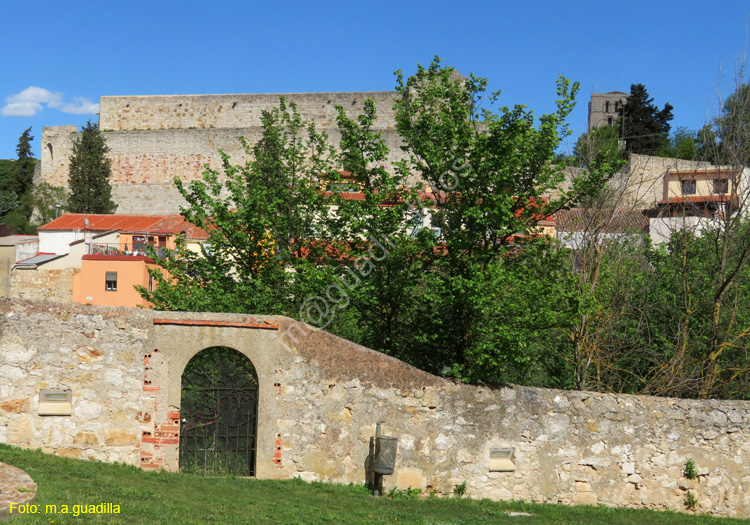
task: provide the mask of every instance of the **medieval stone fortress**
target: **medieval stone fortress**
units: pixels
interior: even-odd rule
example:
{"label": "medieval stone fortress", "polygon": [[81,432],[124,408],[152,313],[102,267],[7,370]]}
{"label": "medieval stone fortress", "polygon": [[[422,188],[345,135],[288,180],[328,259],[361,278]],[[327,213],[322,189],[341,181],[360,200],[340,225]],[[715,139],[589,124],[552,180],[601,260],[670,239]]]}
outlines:
{"label": "medieval stone fortress", "polygon": [[[238,95],[198,95],[101,97],[99,125],[106,138],[112,165],[111,183],[119,214],[177,213],[184,201],[172,183],[175,176],[187,183],[200,178],[206,164],[215,169],[221,169],[220,149],[231,156],[234,164],[241,164],[247,160],[237,137],[244,137],[251,145],[260,138],[261,112],[278,106],[279,94],[242,94]],[[315,123],[318,130],[327,132],[332,144],[338,143],[339,136],[336,124],[336,105],[342,105],[351,117],[359,113],[365,100],[372,97],[379,113],[374,129],[381,132],[391,152],[391,163],[401,158],[393,111],[394,92],[359,92],[353,93],[283,94],[288,103],[295,103],[303,120]],[[76,126],[44,127],[42,138],[41,168],[36,180],[58,186],[67,186],[69,156],[77,131]]]}
{"label": "medieval stone fortress", "polygon": [[[176,176],[186,183],[199,179],[206,166],[221,171],[220,149],[230,156],[234,164],[243,164],[248,160],[238,138],[243,136],[251,145],[261,137],[261,113],[277,107],[281,95],[289,103],[296,103],[301,119],[315,124],[318,130],[326,132],[332,145],[337,144],[340,137],[336,124],[336,105],[344,107],[350,117],[358,115],[366,98],[375,100],[378,116],[373,129],[380,132],[390,151],[389,164],[403,159],[393,111],[394,92],[343,92],[327,93],[140,96],[105,96],[100,99],[99,127],[106,137],[112,168],[111,184],[118,214],[176,214],[184,201],[172,182]],[[621,200],[616,207],[622,209],[654,209],[659,202],[676,195],[667,183],[669,173],[675,178],[706,178],[702,173],[711,168],[711,163],[631,154],[630,161],[617,181],[621,186]],[[46,182],[54,186],[67,187],[69,159],[73,142],[79,134],[75,125],[43,128],[40,160],[34,183]],[[593,93],[589,105],[588,126],[590,130],[615,123],[626,97],[623,92]],[[575,169],[569,175],[575,177]]]}
{"label": "medieval stone fortress", "polygon": [[[180,470],[181,448],[187,446],[181,427],[181,380],[184,368],[196,354],[210,347],[231,347],[251,361],[257,374],[253,418],[251,475],[261,478],[320,480],[342,483],[362,483],[370,439],[378,421],[387,421],[398,436],[398,456],[389,485],[400,488],[415,487],[445,495],[463,481],[474,497],[683,510],[686,491],[697,493],[703,513],[750,518],[750,403],[741,401],[691,400],[508,386],[494,388],[461,384],[426,373],[391,357],[282,316],[162,312],[104,305],[82,292],[74,302],[74,280],[89,271],[80,265],[86,246],[117,244],[126,236],[132,248],[150,234],[131,217],[125,225],[99,224],[82,216],[69,219],[67,229],[39,230],[51,243],[65,244],[66,254],[42,254],[13,269],[8,299],[0,300],[0,441],[68,457],[126,463],[150,470]],[[205,166],[221,170],[221,149],[237,164],[248,161],[237,137],[254,144],[261,136],[260,113],[278,106],[279,94],[238,94],[234,95],[111,96],[101,98],[99,124],[110,149],[112,185],[118,215],[175,215],[184,202],[172,182],[176,176],[186,183],[200,179]],[[670,197],[691,180],[696,192],[727,175],[706,163],[634,155],[620,177],[622,209],[649,210],[670,205]],[[302,119],[312,122],[337,144],[336,104],[356,116],[367,97],[375,100],[378,111],[376,126],[389,148],[391,165],[402,158],[393,109],[394,92],[285,94],[287,102],[296,104]],[[75,126],[44,127],[36,181],[66,187],[71,149],[78,132]],[[594,94],[589,107],[589,128],[612,124],[624,93]],[[129,287],[122,281],[125,271],[91,267],[108,293]],[[154,225],[168,247],[169,236],[183,231],[183,224]],[[695,480],[683,480],[683,467],[690,458],[700,466]],[[110,264],[103,254],[89,259],[90,265]],[[653,217],[638,212],[647,229]]]}

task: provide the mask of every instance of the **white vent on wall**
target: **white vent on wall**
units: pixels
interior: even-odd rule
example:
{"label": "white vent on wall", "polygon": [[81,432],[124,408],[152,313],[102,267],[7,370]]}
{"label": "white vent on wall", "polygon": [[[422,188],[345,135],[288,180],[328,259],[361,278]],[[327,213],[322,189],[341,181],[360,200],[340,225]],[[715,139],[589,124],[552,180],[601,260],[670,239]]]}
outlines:
{"label": "white vent on wall", "polygon": [[68,416],[72,414],[72,394],[71,390],[50,389],[41,389],[39,395],[39,400],[38,415]]}
{"label": "white vent on wall", "polygon": [[514,448],[499,448],[497,449],[490,449],[489,456],[489,472],[512,472],[516,470],[514,462]]}

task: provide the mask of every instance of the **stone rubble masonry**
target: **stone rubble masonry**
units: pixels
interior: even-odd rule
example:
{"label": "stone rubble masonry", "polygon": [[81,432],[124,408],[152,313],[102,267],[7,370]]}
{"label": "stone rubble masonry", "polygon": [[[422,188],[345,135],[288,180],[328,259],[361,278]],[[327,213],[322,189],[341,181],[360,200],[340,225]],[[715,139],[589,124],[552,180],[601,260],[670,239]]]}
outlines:
{"label": "stone rubble masonry", "polygon": [[250,94],[134,96],[103,96],[100,101],[100,130],[112,131],[151,129],[232,128],[251,128],[260,126],[262,112],[278,106],[280,96],[285,97],[287,105],[295,103],[303,120],[315,122],[319,129],[335,128],[337,113],[334,106],[338,105],[361,113],[365,99],[371,98],[375,101],[380,117],[375,125],[375,129],[395,129],[395,116],[392,108],[396,92],[336,92],[328,93]]}
{"label": "stone rubble masonry", "polygon": [[[415,487],[445,495],[465,481],[469,497],[682,510],[688,489],[698,500],[698,513],[750,518],[750,402],[739,401],[691,400],[554,390],[515,386],[496,387],[463,385],[427,374],[395,359],[283,317],[168,312],[6,299],[0,301],[0,442],[42,450],[64,456],[140,465],[146,469],[178,470],[180,378],[185,365],[200,349],[227,345],[249,357],[260,378],[256,477],[362,483],[366,480],[365,464],[376,423],[381,420],[384,434],[399,438],[395,474],[384,477],[385,489]],[[72,388],[74,414],[69,417],[39,417],[36,413],[39,388]],[[515,472],[489,472],[489,450],[506,447],[515,448]],[[681,473],[688,459],[695,461],[700,476],[687,481]]]}
{"label": "stone rubble masonry", "polygon": [[14,298],[55,301],[60,302],[73,302],[73,276],[81,270],[73,268],[54,270],[14,268],[11,273],[10,296]]}
{"label": "stone rubble masonry", "polygon": [[[186,203],[173,184],[175,176],[185,183],[200,179],[206,166],[222,172],[222,160],[219,149],[228,154],[234,164],[243,164],[249,159],[237,137],[244,137],[251,146],[261,138],[261,113],[278,106],[279,94],[233,94],[227,95],[186,95],[102,97],[100,104],[100,129],[104,132],[110,151],[108,155],[112,165],[111,183],[118,214],[177,213]],[[298,93],[282,95],[296,104],[302,118],[328,134],[330,144],[336,147],[341,137],[336,124],[336,104],[344,107],[351,118],[360,113],[366,98],[375,99],[378,116],[373,127],[380,133],[391,152],[386,164],[390,166],[405,158],[397,132],[393,106],[397,92],[359,92],[355,93]],[[705,167],[705,163],[636,155],[631,155],[629,165],[611,184],[626,186],[617,208],[651,208],[662,198],[664,174],[667,169],[687,170]],[[35,184],[46,182],[55,186],[67,187],[69,162],[73,142],[78,135],[75,125],[43,128],[41,161],[35,174]],[[567,185],[576,175],[576,170],[569,168]],[[410,185],[419,182],[413,175],[409,180]]]}
{"label": "stone rubble masonry", "polygon": [[[206,95],[102,97],[100,108],[100,127],[106,137],[112,169],[113,198],[118,204],[117,214],[176,213],[185,202],[172,182],[176,176],[186,183],[200,179],[206,165],[221,172],[222,162],[219,150],[226,152],[235,164],[243,164],[249,159],[237,137],[244,137],[250,146],[261,138],[261,112],[278,106],[279,95]],[[395,92],[363,92],[359,93],[316,93],[284,95],[288,102],[295,102],[303,119],[315,123],[318,129],[327,132],[331,145],[337,145],[341,138],[336,125],[336,105],[343,105],[350,117],[358,115],[367,97],[375,99],[378,115],[374,128],[380,132],[391,151],[388,163],[392,164],[404,157],[400,140],[395,130],[395,116],[392,108]],[[43,128],[41,168],[35,182],[67,187],[69,160],[73,142],[78,136],[75,125]]]}

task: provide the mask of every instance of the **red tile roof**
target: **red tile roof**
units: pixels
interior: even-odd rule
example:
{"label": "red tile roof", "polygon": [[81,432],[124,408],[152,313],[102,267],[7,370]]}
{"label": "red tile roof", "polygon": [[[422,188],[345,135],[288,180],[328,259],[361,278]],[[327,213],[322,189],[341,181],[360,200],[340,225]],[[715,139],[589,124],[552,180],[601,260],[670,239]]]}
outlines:
{"label": "red tile roof", "polygon": [[560,233],[570,232],[595,231],[601,233],[626,233],[630,231],[648,231],[649,225],[649,211],[641,209],[629,210],[603,209],[576,209],[558,211],[555,215],[556,229]]}
{"label": "red tile roof", "polygon": [[685,203],[696,203],[719,202],[727,202],[734,200],[730,194],[721,194],[720,195],[700,196],[686,196],[672,197],[668,199],[659,201],[658,204]]}
{"label": "red tile roof", "polygon": [[115,215],[93,214],[65,214],[49,223],[38,228],[39,231],[58,231],[85,230],[85,218],[89,221],[88,230],[98,232],[118,230],[125,233],[133,233],[174,234],[189,231],[189,239],[207,239],[208,233],[185,221],[180,214],[162,215]]}
{"label": "red tile roof", "polygon": [[[325,197],[336,195],[347,201],[365,201],[365,192],[343,192],[325,191]],[[431,192],[419,191],[417,197],[420,203],[427,203],[430,205],[434,205],[438,198],[445,200],[447,195],[445,192],[435,193]],[[400,198],[392,201],[384,201],[382,205],[385,206],[390,206],[402,204],[406,202],[404,199]]]}

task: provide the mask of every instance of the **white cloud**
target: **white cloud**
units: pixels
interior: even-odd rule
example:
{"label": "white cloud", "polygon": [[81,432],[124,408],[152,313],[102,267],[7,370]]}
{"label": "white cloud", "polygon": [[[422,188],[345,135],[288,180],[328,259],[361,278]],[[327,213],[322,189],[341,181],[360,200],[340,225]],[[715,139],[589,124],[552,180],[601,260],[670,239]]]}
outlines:
{"label": "white cloud", "polygon": [[41,104],[30,102],[13,102],[5,105],[0,111],[3,116],[26,117],[34,116],[37,112],[42,111],[43,108]]}
{"label": "white cloud", "polygon": [[80,114],[96,114],[99,110],[99,104],[95,103],[92,103],[90,99],[78,97],[74,97],[72,103],[64,104],[60,109],[63,113]]}
{"label": "white cloud", "polygon": [[57,109],[65,113],[78,114],[97,114],[99,109],[99,104],[92,103],[90,99],[79,97],[74,97],[72,102],[64,103],[63,93],[50,91],[39,87],[31,86],[16,94],[6,97],[7,104],[0,109],[0,113],[4,116],[25,117],[33,116],[42,111],[46,107]]}
{"label": "white cloud", "polygon": [[13,103],[38,103],[36,104],[46,103],[49,107],[56,108],[62,104],[63,94],[58,92],[54,93],[46,89],[33,86],[32,85],[19,93],[6,98],[6,102]]}

